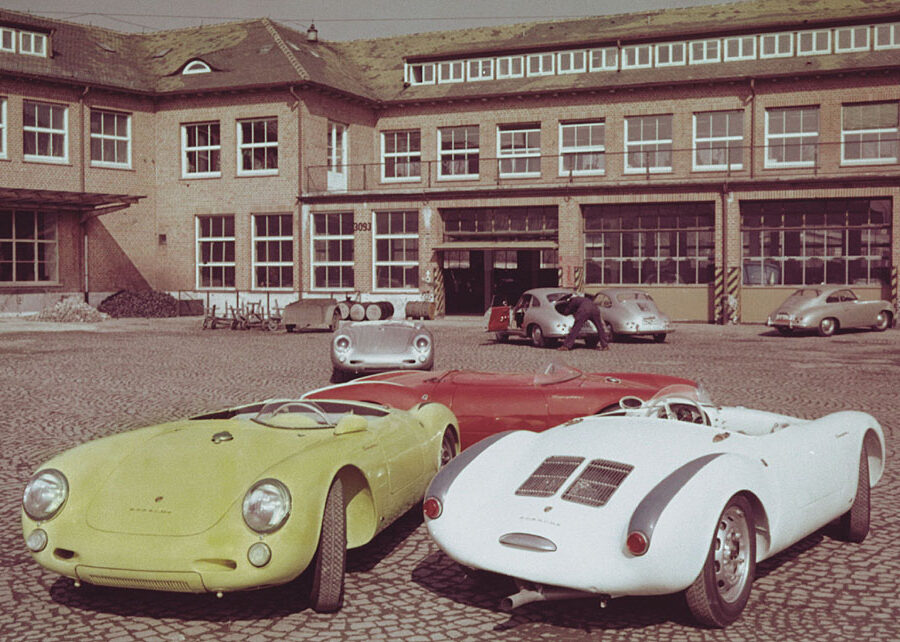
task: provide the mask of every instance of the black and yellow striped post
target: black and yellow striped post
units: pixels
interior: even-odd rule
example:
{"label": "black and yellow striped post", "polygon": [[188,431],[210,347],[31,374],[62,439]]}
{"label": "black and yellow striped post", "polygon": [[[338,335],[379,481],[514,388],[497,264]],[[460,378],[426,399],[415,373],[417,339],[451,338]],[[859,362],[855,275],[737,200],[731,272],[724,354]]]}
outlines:
{"label": "black and yellow striped post", "polygon": [[575,289],[578,293],[583,294],[584,290],[584,278],[583,269],[577,265],[574,269],[574,285]]}
{"label": "black and yellow striped post", "polygon": [[714,272],[714,287],[713,291],[714,311],[714,324],[725,324],[725,316],[724,312],[726,303],[725,298],[725,287],[724,268],[716,266]]}
{"label": "black and yellow striped post", "polygon": [[[898,281],[898,266],[892,266],[891,271],[891,302],[895,311],[895,313],[900,311],[900,281]],[[894,325],[897,326],[897,313],[894,316]]]}
{"label": "black and yellow striped post", "polygon": [[734,266],[728,268],[727,272],[725,288],[726,290],[725,299],[734,303],[727,305],[728,313],[726,321],[736,323],[739,319],[739,292],[741,272],[740,267]]}
{"label": "black and yellow striped post", "polygon": [[441,317],[445,315],[445,289],[444,280],[441,262],[432,263],[434,272],[433,286],[434,306],[434,313],[436,318]]}

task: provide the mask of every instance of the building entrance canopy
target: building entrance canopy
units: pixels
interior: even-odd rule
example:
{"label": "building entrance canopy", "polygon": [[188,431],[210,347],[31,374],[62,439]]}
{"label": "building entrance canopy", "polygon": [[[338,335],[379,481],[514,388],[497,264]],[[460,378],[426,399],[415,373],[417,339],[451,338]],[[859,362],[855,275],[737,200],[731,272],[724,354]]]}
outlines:
{"label": "building entrance canopy", "polygon": [[0,207],[14,209],[50,209],[58,211],[67,211],[78,212],[82,214],[82,221],[92,217],[124,209],[138,202],[143,196],[51,190],[6,188],[0,187]]}

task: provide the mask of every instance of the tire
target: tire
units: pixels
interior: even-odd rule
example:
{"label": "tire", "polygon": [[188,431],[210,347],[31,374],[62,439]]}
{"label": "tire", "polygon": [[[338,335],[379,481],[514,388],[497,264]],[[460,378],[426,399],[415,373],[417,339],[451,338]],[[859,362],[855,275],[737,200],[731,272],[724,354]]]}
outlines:
{"label": "tire", "polygon": [[687,606],[696,620],[704,626],[722,628],[733,622],[740,616],[748,601],[755,573],[756,563],[756,546],[754,517],[748,499],[736,494],[727,503],[718,520],[704,565],[698,577],[685,592]]}
{"label": "tire", "polygon": [[340,479],[335,479],[330,488],[326,499],[318,548],[313,561],[314,567],[310,601],[311,608],[318,612],[333,612],[339,610],[343,604],[345,571],[346,567],[346,519],[342,483]]}
{"label": "tire", "polygon": [[881,311],[876,318],[876,322],[873,326],[874,330],[879,331],[884,331],[888,329],[891,325],[892,321],[892,316],[890,312],[886,311]]}
{"label": "tire", "polygon": [[612,325],[608,322],[604,320],[603,322],[606,332],[608,341],[611,342],[614,340],[615,334]]}
{"label": "tire", "polygon": [[864,446],[860,456],[857,490],[854,500],[849,511],[840,518],[839,534],[842,540],[858,543],[864,541],[869,531],[870,515],[870,481],[867,452]]}
{"label": "tire", "polygon": [[499,332],[495,332],[495,341],[498,343],[508,343],[509,339],[509,335],[504,333]]}
{"label": "tire", "polygon": [[539,348],[543,348],[547,346],[547,342],[542,329],[540,325],[535,324],[530,327],[529,335],[533,346]]}
{"label": "tire", "polygon": [[793,334],[793,330],[791,328],[784,326],[776,326],[777,331],[783,336],[790,336]]}
{"label": "tire", "polygon": [[439,456],[438,469],[442,468],[448,464],[458,453],[458,448],[455,436],[451,429],[448,427],[445,431],[442,440]]}
{"label": "tire", "polygon": [[825,337],[829,337],[833,335],[838,328],[838,321],[832,317],[826,317],[819,323],[818,330],[818,335]]}
{"label": "tire", "polygon": [[271,318],[266,321],[265,328],[270,331],[275,331],[279,330],[280,326],[280,321]]}
{"label": "tire", "polygon": [[653,338],[654,342],[658,343],[662,343],[666,342],[667,334],[665,333],[658,333],[653,335]]}
{"label": "tire", "polygon": [[342,318],[339,310],[335,309],[332,315],[331,320],[329,324],[329,330],[332,332],[336,331]]}
{"label": "tire", "polygon": [[345,371],[335,368],[333,368],[332,374],[330,380],[333,383],[341,383],[345,382],[349,380],[349,375]]}

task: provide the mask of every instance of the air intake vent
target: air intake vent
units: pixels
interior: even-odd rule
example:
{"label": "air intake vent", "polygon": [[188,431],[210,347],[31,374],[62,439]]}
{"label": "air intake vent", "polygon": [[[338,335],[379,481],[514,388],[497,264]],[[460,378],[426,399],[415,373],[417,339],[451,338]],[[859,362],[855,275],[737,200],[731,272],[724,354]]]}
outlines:
{"label": "air intake vent", "polygon": [[605,460],[592,460],[576,480],[565,492],[562,497],[565,500],[592,506],[602,506],[606,504],[613,494],[633,469],[631,465]]}
{"label": "air intake vent", "polygon": [[546,497],[555,494],[576,468],[585,460],[581,457],[573,457],[557,456],[546,459],[518,489],[515,494],[519,496]]}

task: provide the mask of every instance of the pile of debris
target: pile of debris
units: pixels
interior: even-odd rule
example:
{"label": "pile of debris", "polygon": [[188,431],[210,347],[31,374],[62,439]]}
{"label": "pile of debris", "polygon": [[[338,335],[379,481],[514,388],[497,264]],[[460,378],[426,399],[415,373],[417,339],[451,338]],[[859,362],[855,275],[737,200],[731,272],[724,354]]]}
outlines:
{"label": "pile of debris", "polygon": [[83,322],[92,323],[108,320],[110,316],[89,305],[77,296],[71,296],[45,308],[35,316],[32,320],[48,322]]}
{"label": "pile of debris", "polygon": [[178,301],[167,293],[151,290],[136,291],[126,290],[120,290],[102,301],[98,307],[99,310],[115,318],[128,317],[173,317],[178,315]]}

